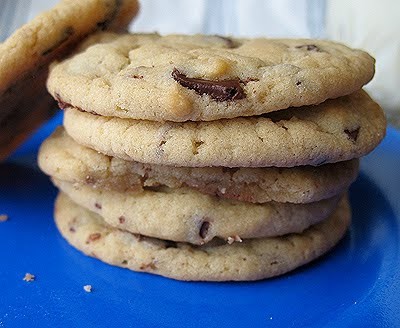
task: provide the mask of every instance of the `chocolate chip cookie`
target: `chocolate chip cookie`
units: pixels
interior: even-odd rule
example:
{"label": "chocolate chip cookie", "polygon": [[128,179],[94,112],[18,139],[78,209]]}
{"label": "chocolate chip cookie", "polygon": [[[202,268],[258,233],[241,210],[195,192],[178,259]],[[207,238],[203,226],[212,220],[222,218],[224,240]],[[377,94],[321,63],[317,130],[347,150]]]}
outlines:
{"label": "chocolate chip cookie", "polygon": [[113,157],[147,163],[180,166],[198,167],[213,166],[236,167],[264,167],[268,166],[289,167],[304,165],[318,165],[348,160],[361,157],[374,149],[385,136],[386,122],[382,109],[364,91],[360,90],[350,95],[327,101],[317,106],[310,106],[299,108],[292,108],[262,115],[258,117],[238,118],[204,122],[166,123],[108,117],[95,115],[72,108],[65,109],[64,124],[67,132],[76,142]]}
{"label": "chocolate chip cookie", "polygon": [[167,188],[149,189],[141,193],[108,191],[96,189],[59,180],[53,178],[54,184],[77,204],[101,215],[108,224],[119,229],[152,237],[196,244],[204,244],[216,237],[226,240],[237,236],[243,239],[276,236],[294,232],[301,232],[310,226],[327,218],[334,211],[340,196],[317,202],[305,204],[297,204],[270,202],[262,204],[255,204],[230,200],[224,200],[184,188],[174,189]]}
{"label": "chocolate chip cookie", "polygon": [[67,56],[83,38],[96,31],[105,29],[116,30],[123,30],[137,12],[138,4],[136,0],[64,0],[52,9],[40,15],[19,29],[4,42],[0,44],[0,160],[4,159],[17,146],[35,129],[45,120],[54,115],[57,105],[47,92],[45,85],[48,72],[48,66],[52,61]]}
{"label": "chocolate chip cookie", "polygon": [[202,280],[215,281],[238,280],[257,280],[282,274],[294,269],[315,259],[328,251],[343,237],[350,223],[350,211],[347,200],[344,198],[337,209],[329,218],[299,234],[292,234],[282,237],[251,239],[230,244],[216,241],[203,246],[196,246],[184,243],[178,243],[145,237],[114,228],[106,224],[100,216],[80,207],[74,203],[65,195],[61,194],[57,199],[55,211],[55,219],[60,232],[69,243],[86,254],[99,259],[110,264],[130,269],[136,271],[142,271],[182,280]]}
{"label": "chocolate chip cookie", "polygon": [[45,173],[57,179],[69,182],[74,184],[87,185],[99,190],[110,190],[122,192],[131,191],[141,192],[145,189],[166,186],[170,188],[188,187],[195,190],[222,198],[235,199],[241,201],[257,203],[264,203],[269,201],[299,203],[307,203],[329,198],[341,193],[354,181],[358,173],[358,160],[349,161],[322,165],[317,167],[307,166],[288,168],[237,168],[215,167],[193,168],[140,163],[107,156],[77,143],[60,127],[42,144],[38,157],[39,166]]}
{"label": "chocolate chip cookie", "polygon": [[53,67],[48,82],[48,89],[63,108],[68,105],[105,116],[158,121],[206,121],[243,116],[252,116],[292,107],[317,104],[329,99],[353,93],[370,81],[374,73],[374,59],[361,50],[355,50],[331,41],[299,39],[238,39],[215,36],[197,35],[192,36],[178,35],[163,36],[134,34],[120,35],[101,34],[96,36],[88,42],[80,54]]}

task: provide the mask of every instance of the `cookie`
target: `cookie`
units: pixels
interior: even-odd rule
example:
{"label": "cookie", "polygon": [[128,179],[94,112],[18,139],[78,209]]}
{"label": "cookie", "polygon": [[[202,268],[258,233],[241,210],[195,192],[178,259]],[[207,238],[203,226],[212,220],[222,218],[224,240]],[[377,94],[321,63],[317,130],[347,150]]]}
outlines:
{"label": "cookie", "polygon": [[243,116],[252,116],[287,108],[321,103],[327,99],[334,98],[352,93],[361,88],[374,76],[374,59],[363,51],[351,49],[343,45],[329,41],[300,39],[239,39],[214,36],[197,35],[193,36],[175,35],[168,36],[132,34],[122,36],[105,34],[96,36],[78,55],[59,64],[52,69],[48,82],[48,91],[64,106],[68,105],[106,116],[161,121],[206,121]]}
{"label": "cookie", "polygon": [[48,12],[42,14],[19,29],[3,43],[0,44],[0,160],[4,158],[16,147],[35,129],[45,120],[52,116],[55,112],[56,104],[46,90],[46,80],[48,73],[48,66],[53,60],[66,56],[85,36],[102,29],[120,30],[124,29],[138,10],[138,4],[136,0],[89,0],[85,1],[73,0],[64,0]]}
{"label": "cookie", "polygon": [[150,238],[137,235],[106,225],[101,217],[75,204],[66,196],[61,194],[57,199],[55,211],[55,220],[60,232],[69,243],[86,254],[99,259],[110,264],[134,270],[147,272],[181,280],[203,280],[216,281],[239,280],[257,280],[275,276],[288,272],[315,259],[330,250],[344,235],[350,223],[350,211],[347,200],[344,198],[337,209],[329,218],[299,234],[292,234],[281,237],[254,239],[245,240],[241,243],[228,244],[215,242],[202,246],[195,246],[184,243],[177,243]]}
{"label": "cookie", "polygon": [[110,156],[147,163],[169,165],[196,167],[213,166],[236,167],[264,167],[268,166],[289,167],[304,165],[319,165],[358,158],[373,150],[385,135],[386,122],[382,109],[362,90],[351,95],[327,101],[317,106],[310,106],[303,108],[293,108],[263,115],[259,117],[239,118],[206,122],[165,123],[105,117],[83,112],[73,108],[67,108],[64,117],[64,125],[68,134],[77,142]]}
{"label": "cookie", "polygon": [[198,168],[176,167],[152,164],[145,164],[107,156],[76,143],[60,126],[42,145],[38,157],[39,166],[45,173],[58,179],[75,184],[85,184],[94,188],[104,190],[112,190],[121,192],[130,191],[140,192],[149,187],[165,186],[173,188],[189,187],[204,193],[220,197],[255,203],[263,203],[271,201],[297,203],[307,203],[329,198],[341,193],[356,179],[358,172],[358,160],[322,165],[318,167],[307,166],[288,168],[235,168],[213,167]]}
{"label": "cookie", "polygon": [[52,178],[54,184],[72,199],[76,203],[101,215],[108,224],[114,227],[147,236],[163,239],[200,244],[206,243],[217,237],[227,240],[236,236],[241,239],[256,238],[282,235],[294,232],[301,232],[310,226],[328,217],[336,207],[339,196],[317,202],[305,204],[298,204],[269,202],[262,205],[229,200],[224,200],[184,188],[177,189],[163,188],[145,190],[143,193],[106,191],[70,183]]}

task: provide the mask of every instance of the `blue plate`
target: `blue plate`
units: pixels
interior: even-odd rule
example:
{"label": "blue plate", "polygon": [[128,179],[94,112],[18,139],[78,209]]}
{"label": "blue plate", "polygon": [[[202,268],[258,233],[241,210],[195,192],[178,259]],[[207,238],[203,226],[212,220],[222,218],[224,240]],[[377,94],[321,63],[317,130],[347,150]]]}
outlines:
{"label": "blue plate", "polygon": [[[182,282],[143,273],[136,273],[107,265],[97,260],[84,256],[66,243],[56,230],[52,217],[53,203],[56,193],[48,178],[35,167],[35,156],[39,142],[62,120],[59,116],[45,126],[6,163],[0,164],[0,212],[9,214],[9,221],[0,224],[0,327],[128,327],[302,327],[400,327],[400,272],[399,268],[400,240],[400,134],[393,129],[389,129],[385,140],[374,152],[362,160],[362,173],[351,188],[350,195],[353,211],[353,221],[350,231],[335,249],[321,259],[284,276],[265,281],[246,283],[204,283]],[[34,274],[37,279],[29,283],[22,280],[26,272]],[[86,293],[82,287],[87,284],[93,285],[93,293]]]}

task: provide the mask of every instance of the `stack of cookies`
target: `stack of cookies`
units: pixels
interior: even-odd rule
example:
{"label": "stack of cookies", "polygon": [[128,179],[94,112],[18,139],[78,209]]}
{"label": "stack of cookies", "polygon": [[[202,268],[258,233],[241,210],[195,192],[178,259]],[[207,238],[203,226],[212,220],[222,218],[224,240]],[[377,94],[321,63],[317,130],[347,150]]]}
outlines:
{"label": "stack of cookies", "polygon": [[216,36],[151,35],[99,33],[88,39],[75,56],[52,66],[47,88],[65,112],[64,123],[42,146],[38,163],[61,191],[56,203],[55,218],[61,234],[74,246],[88,255],[114,265],[183,280],[256,280],[283,274],[322,255],[338,243],[348,228],[351,216],[346,191],[358,174],[358,159],[375,148],[385,134],[385,120],[382,110],[361,88],[374,76],[374,60],[368,54],[332,42],[313,40],[236,39]]}

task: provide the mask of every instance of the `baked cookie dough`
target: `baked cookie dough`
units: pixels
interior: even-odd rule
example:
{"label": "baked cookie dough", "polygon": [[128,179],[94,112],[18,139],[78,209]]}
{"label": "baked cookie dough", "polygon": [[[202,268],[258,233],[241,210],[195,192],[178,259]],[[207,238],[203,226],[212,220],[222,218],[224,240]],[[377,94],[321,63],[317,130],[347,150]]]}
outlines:
{"label": "baked cookie dough", "polygon": [[67,108],[64,117],[64,125],[67,132],[76,142],[113,157],[147,163],[191,167],[219,166],[228,167],[290,167],[304,165],[318,165],[343,161],[361,157],[373,150],[385,136],[386,122],[383,111],[364,91],[360,90],[351,95],[327,101],[319,105],[283,110],[258,117],[238,118],[206,122],[165,123],[100,116],[81,111],[75,108]]}
{"label": "baked cookie dough", "polygon": [[240,39],[201,35],[188,36],[182,35],[161,36],[156,34],[141,34],[111,35],[106,33],[94,36],[92,42],[88,41],[79,54],[53,67],[48,82],[48,89],[63,108],[68,105],[105,116],[160,121],[204,121],[257,115],[287,108],[318,104],[328,99],[350,94],[362,88],[374,76],[374,59],[366,53],[331,41],[300,39]]}
{"label": "baked cookie dough", "polygon": [[39,166],[45,173],[57,179],[75,184],[86,185],[96,189],[117,191],[121,192],[132,191],[140,192],[147,188],[166,186],[170,188],[188,187],[201,192],[219,197],[254,203],[263,203],[271,201],[297,203],[307,203],[329,198],[344,192],[356,178],[358,173],[358,160],[349,161],[322,165],[317,167],[307,166],[288,168],[242,168],[208,167],[201,168],[177,167],[128,161],[108,156],[76,143],[61,126],[42,144],[38,157]]}
{"label": "baked cookie dough", "polygon": [[87,186],[74,185],[64,181],[53,179],[54,184],[76,203],[101,215],[109,225],[135,233],[156,238],[187,242],[194,244],[204,244],[216,237],[227,240],[236,236],[241,239],[276,236],[294,232],[301,232],[310,226],[328,217],[334,211],[340,196],[317,202],[305,204],[278,203],[272,202],[261,204],[255,204],[221,199],[183,188],[179,189],[162,188],[157,190],[147,190],[141,193],[106,191],[91,188]]}
{"label": "baked cookie dough", "polygon": [[292,234],[280,237],[243,240],[232,244],[214,242],[203,246],[196,246],[184,243],[178,243],[145,237],[114,228],[106,224],[100,216],[75,204],[66,196],[61,194],[56,201],[55,216],[56,223],[61,234],[69,243],[86,254],[99,259],[104,262],[136,271],[142,271],[182,280],[205,280],[209,281],[248,280],[258,280],[283,274],[309,262],[324,254],[337,244],[345,233],[350,223],[350,210],[347,199],[343,199],[336,210],[329,218],[299,234]]}

